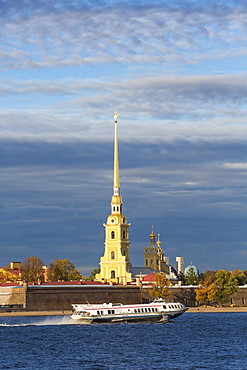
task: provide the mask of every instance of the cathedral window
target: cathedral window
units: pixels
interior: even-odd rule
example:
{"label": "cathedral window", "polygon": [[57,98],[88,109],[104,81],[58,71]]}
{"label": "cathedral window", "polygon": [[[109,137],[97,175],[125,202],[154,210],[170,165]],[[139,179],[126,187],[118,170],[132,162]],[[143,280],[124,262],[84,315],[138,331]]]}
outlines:
{"label": "cathedral window", "polygon": [[126,231],[124,229],[123,234],[123,239],[127,238],[126,237]]}
{"label": "cathedral window", "polygon": [[115,259],[115,252],[113,250],[111,253],[111,259]]}
{"label": "cathedral window", "polygon": [[113,230],[111,233],[111,239],[115,239],[115,232]]}
{"label": "cathedral window", "polygon": [[150,260],[151,265],[153,265],[153,259]]}
{"label": "cathedral window", "polygon": [[117,205],[117,211],[119,211],[119,207]]}
{"label": "cathedral window", "polygon": [[114,279],[115,277],[115,271],[113,269],[111,272],[111,279]]}
{"label": "cathedral window", "polygon": [[148,264],[148,259],[146,259],[146,267]]}

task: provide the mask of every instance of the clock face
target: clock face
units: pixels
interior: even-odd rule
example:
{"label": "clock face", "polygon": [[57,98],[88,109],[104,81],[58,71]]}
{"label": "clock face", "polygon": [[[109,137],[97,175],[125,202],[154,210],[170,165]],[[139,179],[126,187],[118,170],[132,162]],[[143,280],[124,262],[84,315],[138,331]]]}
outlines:
{"label": "clock face", "polygon": [[112,225],[114,222],[115,224],[115,219],[113,217],[111,220]]}

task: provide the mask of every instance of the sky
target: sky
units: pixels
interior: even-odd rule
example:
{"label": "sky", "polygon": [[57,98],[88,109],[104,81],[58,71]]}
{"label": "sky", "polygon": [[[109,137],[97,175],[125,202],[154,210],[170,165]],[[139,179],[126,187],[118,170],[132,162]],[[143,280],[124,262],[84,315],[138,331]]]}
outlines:
{"label": "sky", "polygon": [[0,193],[0,265],[4,266],[11,261],[22,261],[31,256],[39,256],[46,265],[58,258],[68,258],[85,277],[97,266],[104,249],[104,223],[110,212],[113,180],[113,163],[114,111],[119,112],[119,150],[121,189],[124,205],[122,210],[130,223],[131,261],[133,266],[144,266],[144,249],[149,243],[149,235],[153,225],[155,234],[159,233],[165,254],[175,266],[175,256],[184,256],[186,266],[192,262],[200,271],[226,269],[247,269],[247,47],[247,1],[229,0],[151,0],[0,0],[0,162],[1,170]]}

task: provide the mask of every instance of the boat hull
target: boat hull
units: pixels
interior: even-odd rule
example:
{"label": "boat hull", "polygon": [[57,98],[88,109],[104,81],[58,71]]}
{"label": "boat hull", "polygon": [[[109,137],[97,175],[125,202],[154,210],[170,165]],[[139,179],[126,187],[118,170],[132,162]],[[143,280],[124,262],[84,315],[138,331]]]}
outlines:
{"label": "boat hull", "polygon": [[101,323],[124,323],[155,322],[167,322],[183,314],[187,309],[185,306],[179,303],[167,303],[160,299],[148,304],[127,305],[108,303],[110,304],[93,305],[89,304],[85,305],[81,304],[76,304],[72,305],[74,310],[70,317],[80,323],[86,324]]}
{"label": "boat hull", "polygon": [[164,315],[150,316],[144,317],[146,316],[132,316],[112,317],[108,317],[110,316],[104,317],[94,317],[96,318],[89,317],[80,317],[75,318],[72,314],[70,317],[75,320],[79,323],[91,324],[96,323],[132,323],[153,322],[168,322],[169,320],[169,315]]}

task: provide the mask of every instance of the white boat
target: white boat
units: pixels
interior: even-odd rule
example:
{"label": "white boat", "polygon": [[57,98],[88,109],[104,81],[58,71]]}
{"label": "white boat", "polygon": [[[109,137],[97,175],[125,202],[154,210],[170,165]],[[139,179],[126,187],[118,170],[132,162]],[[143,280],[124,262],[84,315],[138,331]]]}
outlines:
{"label": "white boat", "polygon": [[145,304],[136,304],[124,305],[120,303],[86,304],[72,304],[73,311],[70,317],[75,320],[81,323],[99,323],[134,322],[166,322],[183,314],[188,308],[180,303],[168,303],[161,299],[157,299],[152,302]]}

